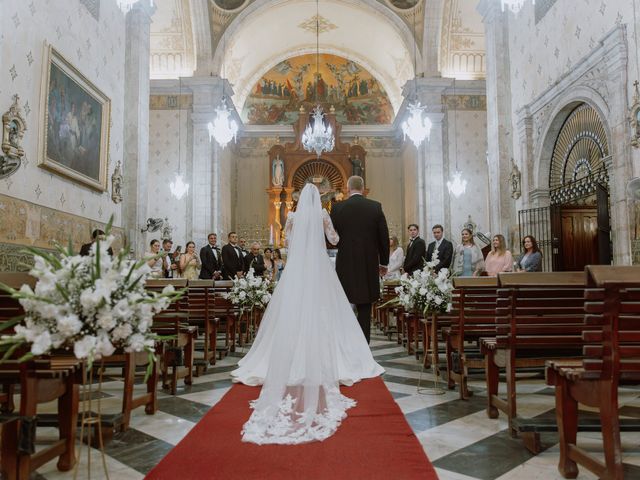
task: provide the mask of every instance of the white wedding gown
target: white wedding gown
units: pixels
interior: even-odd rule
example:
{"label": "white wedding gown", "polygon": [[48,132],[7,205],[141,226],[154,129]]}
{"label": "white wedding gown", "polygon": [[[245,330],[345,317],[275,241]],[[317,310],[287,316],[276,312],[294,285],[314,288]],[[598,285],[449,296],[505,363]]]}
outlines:
{"label": "white wedding gown", "polygon": [[287,264],[264,315],[255,341],[249,352],[239,363],[239,368],[230,373],[235,381],[250,385],[263,385],[259,398],[251,404],[253,411],[242,432],[244,441],[260,444],[295,444],[326,439],[334,433],[346,415],[346,410],[354,406],[356,402],[340,394],[339,384],[350,385],[362,379],[378,376],[385,371],[374,360],[364,336],[339,281],[325,247],[325,233],[331,243],[338,243],[338,238],[327,212],[322,209],[318,189],[312,184],[307,184],[301,194],[296,213],[289,215],[285,229],[289,245]]}

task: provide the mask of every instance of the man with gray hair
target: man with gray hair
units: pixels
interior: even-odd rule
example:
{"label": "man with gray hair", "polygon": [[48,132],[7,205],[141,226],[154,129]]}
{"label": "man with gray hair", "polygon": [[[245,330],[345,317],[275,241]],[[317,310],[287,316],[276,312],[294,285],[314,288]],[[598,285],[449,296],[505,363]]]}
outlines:
{"label": "man with gray hair", "polygon": [[256,276],[263,276],[266,268],[263,255],[260,254],[260,243],[256,241],[251,244],[251,248],[249,253],[244,257],[244,270],[246,274],[253,267],[255,277]]}
{"label": "man with gray hair", "polygon": [[359,176],[352,176],[347,181],[348,199],[333,206],[331,214],[332,223],[340,238],[336,260],[336,271],[349,301],[357,306],[358,320],[368,343],[370,340],[371,304],[378,299],[380,290],[379,277],[385,274],[389,260],[389,232],[385,216],[380,203],[364,197],[364,180]]}

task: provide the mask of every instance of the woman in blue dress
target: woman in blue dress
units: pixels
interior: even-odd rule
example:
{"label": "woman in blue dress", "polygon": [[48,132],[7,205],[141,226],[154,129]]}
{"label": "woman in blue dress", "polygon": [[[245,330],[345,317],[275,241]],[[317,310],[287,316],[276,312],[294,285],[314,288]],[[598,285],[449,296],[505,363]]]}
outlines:
{"label": "woman in blue dress", "polygon": [[453,275],[458,276],[479,276],[484,269],[484,258],[481,250],[475,243],[473,239],[473,234],[470,229],[464,228],[461,235],[461,244],[457,245],[454,253],[453,268]]}

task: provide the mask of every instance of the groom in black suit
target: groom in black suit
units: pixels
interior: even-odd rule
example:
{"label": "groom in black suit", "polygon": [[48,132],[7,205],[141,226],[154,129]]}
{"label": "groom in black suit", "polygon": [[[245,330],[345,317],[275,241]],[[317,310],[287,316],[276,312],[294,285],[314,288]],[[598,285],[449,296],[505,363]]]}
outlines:
{"label": "groom in black suit", "polygon": [[200,251],[201,269],[199,277],[201,279],[217,279],[221,278],[222,264],[222,260],[221,253],[216,244],[217,242],[217,235],[211,232],[208,236],[208,245],[204,246]]}
{"label": "groom in black suit", "polygon": [[349,302],[356,305],[359,323],[368,343],[370,339],[371,306],[379,297],[380,290],[379,276],[385,274],[389,259],[389,234],[386,220],[380,203],[363,197],[364,181],[360,176],[353,176],[348,179],[347,185],[349,199],[336,203],[332,208],[331,219],[335,229],[340,237],[336,262],[336,271]]}

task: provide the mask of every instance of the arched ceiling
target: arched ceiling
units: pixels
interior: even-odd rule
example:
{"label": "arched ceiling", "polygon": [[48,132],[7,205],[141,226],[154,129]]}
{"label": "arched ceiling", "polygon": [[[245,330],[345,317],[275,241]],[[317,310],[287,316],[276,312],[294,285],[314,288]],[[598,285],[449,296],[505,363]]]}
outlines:
{"label": "arched ceiling", "polygon": [[[256,82],[270,69],[287,58],[316,52],[316,38],[315,27],[316,5],[314,0],[277,0],[265,1],[257,0],[240,13],[230,24],[216,47],[214,58],[214,69],[234,85],[234,103],[240,108]],[[387,8],[374,1],[366,2],[362,0],[322,0],[319,7],[320,27],[319,52],[334,54],[354,61],[363,66],[377,78],[387,92],[395,112],[402,102],[401,87],[408,79],[413,77],[413,40],[411,32],[405,23]],[[217,68],[221,63],[224,51],[224,67]]]}
{"label": "arched ceiling", "polygon": [[[151,28],[151,78],[174,78],[181,76],[217,74],[225,77],[234,85],[234,105],[241,110],[249,93],[261,76],[283,60],[316,51],[315,18],[316,0],[157,0]],[[476,10],[477,0],[321,0],[319,4],[320,24],[320,52],[337,55],[355,61],[369,71],[383,85],[396,114],[402,102],[401,88],[407,80],[414,76],[414,49],[416,54],[417,72],[461,78],[483,78],[485,70],[484,37],[482,19]],[[413,36],[414,20],[417,43]]]}

